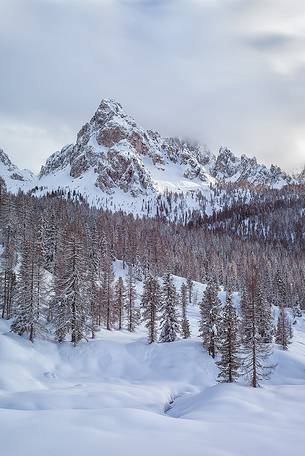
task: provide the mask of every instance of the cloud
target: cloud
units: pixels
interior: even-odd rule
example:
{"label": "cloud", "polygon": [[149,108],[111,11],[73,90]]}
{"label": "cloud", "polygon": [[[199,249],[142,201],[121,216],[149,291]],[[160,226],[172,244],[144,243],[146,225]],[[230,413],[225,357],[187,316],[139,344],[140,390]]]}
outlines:
{"label": "cloud", "polygon": [[0,97],[0,144],[19,165],[38,169],[45,158],[68,142],[73,142],[78,129],[91,117],[102,97],[116,98],[136,120],[145,127],[159,130],[162,134],[194,137],[209,145],[213,150],[225,144],[237,153],[255,154],[268,163],[273,161],[289,168],[305,159],[303,148],[305,128],[305,89],[303,73],[305,62],[305,46],[302,22],[305,12],[305,4],[300,0],[259,0],[19,0],[3,0],[0,4],[0,50],[1,72]]}

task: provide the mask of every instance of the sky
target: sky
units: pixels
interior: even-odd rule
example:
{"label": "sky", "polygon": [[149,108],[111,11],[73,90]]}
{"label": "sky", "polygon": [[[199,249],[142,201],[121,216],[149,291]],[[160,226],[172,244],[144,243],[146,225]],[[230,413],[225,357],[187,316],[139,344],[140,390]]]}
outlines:
{"label": "sky", "polygon": [[262,162],[280,164],[284,169],[293,170],[305,164],[305,0],[0,0],[0,146],[18,166],[38,171],[46,158],[65,144],[74,142],[77,133],[85,122],[89,121],[102,98],[112,98],[120,102],[127,112],[143,127],[159,131],[162,135],[192,138],[205,144],[215,153],[220,146],[227,146],[236,154],[256,155]]}

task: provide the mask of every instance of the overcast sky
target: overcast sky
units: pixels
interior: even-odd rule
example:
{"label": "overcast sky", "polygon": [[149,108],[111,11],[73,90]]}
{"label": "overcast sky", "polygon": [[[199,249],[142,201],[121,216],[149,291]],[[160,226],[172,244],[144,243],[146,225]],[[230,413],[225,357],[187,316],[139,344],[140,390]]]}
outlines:
{"label": "overcast sky", "polygon": [[267,163],[280,163],[284,168],[291,169],[305,163],[305,0],[0,0],[0,145],[17,165],[37,170],[49,155],[67,143],[74,142],[76,134],[82,125],[90,119],[102,98],[115,98],[144,127],[159,130],[161,134],[192,137],[206,143],[212,151],[224,144],[238,154],[244,153],[256,156]]}

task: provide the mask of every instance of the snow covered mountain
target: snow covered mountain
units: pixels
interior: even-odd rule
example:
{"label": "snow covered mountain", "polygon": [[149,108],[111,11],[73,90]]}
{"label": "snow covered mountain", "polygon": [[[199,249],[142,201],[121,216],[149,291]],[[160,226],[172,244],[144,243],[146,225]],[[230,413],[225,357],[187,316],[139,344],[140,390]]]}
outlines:
{"label": "snow covered mountain", "polygon": [[8,191],[12,192],[16,192],[20,189],[26,191],[28,191],[33,185],[35,177],[30,171],[26,170],[21,170],[16,166],[12,163],[7,154],[0,148],[0,178],[3,180]]}
{"label": "snow covered mountain", "polygon": [[279,187],[293,182],[293,178],[280,170],[280,168],[272,165],[269,169],[264,165],[258,164],[256,158],[236,157],[228,148],[221,148],[217,156],[197,144],[175,138],[163,138],[156,132],[139,127],[133,119],[126,114],[120,104],[112,100],[103,100],[90,121],[83,126],[77,136],[76,144],[66,146],[60,151],[53,154],[42,168],[39,178],[40,184],[47,187],[69,187],[75,190],[88,192],[88,185],[97,188],[107,195],[111,195],[120,190],[134,197],[162,192],[167,190],[176,192],[194,190],[204,190],[211,184],[222,182],[259,185]]}
{"label": "snow covered mountain", "polygon": [[158,133],[151,131],[146,131],[137,125],[133,119],[125,114],[120,104],[112,100],[103,100],[91,120],[83,126],[77,136],[76,144],[67,146],[50,157],[42,168],[39,178],[42,185],[49,186],[53,184],[67,185],[80,190],[89,184],[94,186],[108,195],[114,194],[116,190],[120,190],[134,197],[161,192],[166,189],[175,191],[200,189],[216,181],[204,167],[210,159],[209,152],[194,144],[174,138],[163,139]]}
{"label": "snow covered mountain", "polygon": [[226,184],[232,183],[238,186],[261,186],[269,188],[280,188],[288,184],[305,181],[301,174],[298,178],[292,177],[273,164],[270,168],[257,162],[256,158],[250,158],[245,155],[237,157],[228,148],[221,148],[216,156],[198,143],[176,138],[162,138],[159,133],[141,128],[132,118],[125,113],[121,105],[113,100],[102,100],[91,120],[82,127],[77,136],[76,143],[68,145],[61,150],[51,155],[41,170],[39,176],[35,176],[14,166],[4,152],[0,150],[0,174],[10,191],[33,189],[34,193],[39,196],[53,190],[61,190],[79,193],[92,204],[114,210],[121,209],[138,213],[143,212],[143,204],[156,208],[156,201],[166,198],[165,193],[170,192],[179,194],[176,205],[191,209],[199,205],[196,194],[203,195],[208,200],[210,187],[218,183]]}
{"label": "snow covered mountain", "polygon": [[258,163],[256,158],[250,158],[243,154],[240,158],[236,156],[227,148],[221,148],[218,155],[212,164],[210,171],[213,177],[219,181],[236,183],[247,184],[271,187],[272,188],[280,188],[286,185],[295,182],[293,178],[281,170],[278,166],[272,165],[268,168],[267,166]]}

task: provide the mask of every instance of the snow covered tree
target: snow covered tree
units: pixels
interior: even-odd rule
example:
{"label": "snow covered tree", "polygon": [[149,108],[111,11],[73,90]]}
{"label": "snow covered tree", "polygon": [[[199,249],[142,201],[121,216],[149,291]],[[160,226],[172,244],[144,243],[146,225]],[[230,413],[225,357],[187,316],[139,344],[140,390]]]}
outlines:
{"label": "snow covered tree", "polygon": [[98,251],[97,248],[95,236],[95,232],[93,232],[92,238],[87,232],[87,250],[86,255],[87,263],[86,294],[86,299],[88,302],[88,327],[90,328],[92,340],[93,338],[94,340],[96,331],[100,323],[99,303],[101,294],[100,291],[100,287],[99,260],[99,256],[95,253]]}
{"label": "snow covered tree", "polygon": [[55,337],[58,342],[63,342],[68,334],[71,334],[71,341],[75,346],[81,339],[86,338],[87,328],[86,316],[88,313],[88,301],[86,291],[87,270],[86,269],[86,255],[83,234],[80,227],[70,225],[63,231],[58,248],[54,273],[54,289],[53,318],[53,323],[55,330]]}
{"label": "snow covered tree", "polygon": [[115,318],[118,323],[118,329],[121,330],[123,326],[123,322],[124,310],[126,306],[126,290],[122,277],[119,277],[115,284],[114,301],[114,308]]}
{"label": "snow covered tree", "polygon": [[240,350],[239,327],[238,316],[232,300],[232,295],[230,291],[227,292],[225,307],[223,308],[220,329],[220,334],[218,342],[218,349],[220,356],[220,360],[216,363],[220,370],[218,377],[218,381],[221,382],[231,383],[237,381],[239,376],[240,362]]}
{"label": "snow covered tree", "polygon": [[4,237],[3,250],[0,257],[0,260],[2,264],[2,269],[0,273],[0,296],[2,311],[2,318],[7,319],[12,318],[13,314],[13,301],[15,292],[16,284],[16,275],[15,270],[17,263],[17,254],[16,235],[15,231],[11,225],[7,225],[4,231]]}
{"label": "snow covered tree", "polygon": [[260,330],[261,318],[260,299],[257,299],[259,287],[258,280],[258,274],[257,267],[254,261],[250,261],[249,272],[246,279],[246,288],[243,293],[242,302],[242,331],[243,353],[242,367],[244,376],[249,379],[251,386],[256,387],[260,386],[260,381],[264,379],[268,379],[274,366],[267,363],[268,359],[271,354],[271,343],[265,342]]}
{"label": "snow covered tree", "polygon": [[183,338],[186,339],[190,337],[190,326],[189,321],[187,317],[187,310],[188,302],[187,291],[187,287],[184,282],[181,286],[180,293],[180,299],[182,312],[181,310],[182,317],[181,324],[181,330]]}
{"label": "snow covered tree", "polygon": [[190,305],[192,302],[192,296],[193,286],[193,282],[191,278],[189,276],[187,279],[187,284],[188,300]]}
{"label": "snow covered tree", "polygon": [[47,212],[43,217],[42,222],[43,220],[42,227],[42,242],[43,250],[44,266],[47,271],[53,272],[54,266],[55,256],[56,250],[57,232],[57,228],[55,220],[55,214],[52,212]]}
{"label": "snow covered tree", "polygon": [[177,295],[175,286],[173,280],[171,273],[166,273],[163,282],[161,293],[161,308],[160,331],[160,335],[159,342],[171,342],[175,341],[179,332],[179,322],[177,313],[176,309],[177,301]]}
{"label": "snow covered tree", "polygon": [[30,341],[33,342],[35,338],[45,332],[45,322],[43,318],[45,310],[46,295],[45,284],[45,273],[43,267],[43,261],[41,245],[39,237],[33,230],[25,240],[22,246],[21,257],[21,263],[18,275],[16,303],[16,315],[14,321],[11,326],[12,331],[20,335],[27,334]]}
{"label": "snow covered tree", "polygon": [[296,298],[293,302],[292,307],[293,320],[293,324],[296,324],[298,318],[302,317],[302,312],[299,300],[297,299]]}
{"label": "snow covered tree", "polygon": [[130,265],[128,269],[127,286],[127,297],[126,302],[127,324],[127,328],[129,332],[134,332],[136,327],[138,326],[140,320],[140,316],[139,309],[137,309],[135,304],[136,298],[136,289],[133,269]]}
{"label": "snow covered tree", "polygon": [[143,308],[143,319],[146,327],[148,331],[148,344],[155,342],[157,339],[157,329],[158,311],[160,307],[160,288],[159,283],[157,278],[151,275],[149,275],[145,281],[141,303],[141,307]]}
{"label": "snow covered tree", "polygon": [[199,332],[203,342],[203,346],[208,350],[209,355],[215,358],[217,349],[219,332],[220,321],[220,317],[221,305],[218,296],[218,286],[214,280],[210,279],[210,280],[204,293],[200,307],[200,323]]}
{"label": "snow covered tree", "polygon": [[268,343],[272,343],[273,339],[273,322],[272,309],[271,305],[268,301],[265,291],[263,287],[263,281],[261,273],[257,270],[257,274],[256,297],[255,295],[257,313],[258,323],[258,329],[260,333],[263,342]]}
{"label": "snow covered tree", "polygon": [[104,272],[103,270],[101,291],[100,298],[102,319],[105,321],[106,329],[111,330],[113,326],[115,318],[114,311],[114,289],[113,291],[114,276],[112,266],[112,262],[108,261],[103,265]]}
{"label": "snow covered tree", "polygon": [[280,306],[279,314],[277,322],[276,335],[276,343],[280,345],[281,346],[283,350],[287,350],[292,337],[292,328],[290,320],[287,314],[287,312],[284,306]]}

